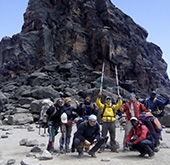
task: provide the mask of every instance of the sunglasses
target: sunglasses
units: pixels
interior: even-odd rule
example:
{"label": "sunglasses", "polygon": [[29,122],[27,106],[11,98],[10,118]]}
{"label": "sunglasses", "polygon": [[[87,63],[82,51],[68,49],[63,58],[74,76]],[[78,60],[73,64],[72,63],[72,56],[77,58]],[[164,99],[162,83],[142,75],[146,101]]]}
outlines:
{"label": "sunglasses", "polygon": [[96,123],[96,121],[90,120],[88,120],[92,123]]}

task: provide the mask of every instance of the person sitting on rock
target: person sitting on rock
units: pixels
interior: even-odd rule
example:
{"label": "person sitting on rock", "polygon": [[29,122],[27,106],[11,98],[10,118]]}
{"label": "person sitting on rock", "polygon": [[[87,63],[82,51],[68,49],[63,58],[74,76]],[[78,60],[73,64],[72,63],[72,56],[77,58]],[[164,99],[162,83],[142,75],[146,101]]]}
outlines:
{"label": "person sitting on rock", "polygon": [[131,147],[131,149],[134,149],[140,152],[140,155],[138,156],[144,157],[147,153],[149,157],[153,157],[154,155],[154,141],[152,136],[149,132],[148,128],[144,125],[143,126],[142,122],[135,117],[132,117],[130,120],[131,123],[133,127],[132,128],[126,138],[126,145],[127,147]]}
{"label": "person sitting on rock", "polygon": [[60,120],[61,114],[61,110],[63,101],[61,99],[57,99],[55,104],[51,104],[46,113],[48,116],[48,128],[49,138],[49,142],[47,148],[47,150],[51,152],[55,152],[56,150],[54,149],[54,145],[55,137],[58,133],[58,130],[61,124],[61,118]]}
{"label": "person sitting on rock", "polygon": [[[79,157],[82,157],[83,155],[83,150],[85,147],[85,149],[88,153],[90,155],[93,157],[96,157],[95,153],[101,146],[104,142],[105,140],[104,138],[100,136],[100,127],[98,123],[97,122],[97,117],[93,114],[89,116],[88,121],[87,121],[80,123],[80,124],[77,130],[74,135],[73,141],[73,145],[77,150],[79,154]],[[94,144],[94,146],[90,149],[90,147],[90,146]],[[90,150],[89,152],[89,148]]]}

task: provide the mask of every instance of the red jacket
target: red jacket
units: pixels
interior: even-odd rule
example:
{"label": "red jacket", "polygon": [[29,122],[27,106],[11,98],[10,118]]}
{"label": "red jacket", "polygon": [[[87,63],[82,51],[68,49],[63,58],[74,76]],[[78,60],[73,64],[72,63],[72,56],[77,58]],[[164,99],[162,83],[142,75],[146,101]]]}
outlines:
{"label": "red jacket", "polygon": [[[135,116],[138,120],[140,114],[142,114],[140,113],[144,111],[147,112],[148,111],[142,103],[136,101],[134,102],[133,103]],[[122,111],[122,113],[126,113],[126,120],[130,120],[131,116],[132,118],[131,113],[131,102],[128,102],[124,104]]]}
{"label": "red jacket", "polygon": [[139,124],[139,125],[134,128],[135,127],[132,128],[126,138],[126,142],[130,142],[131,138],[135,135],[137,139],[132,143],[136,144],[139,143],[139,142],[148,138],[147,135],[148,131],[149,132],[148,128],[144,125]]}

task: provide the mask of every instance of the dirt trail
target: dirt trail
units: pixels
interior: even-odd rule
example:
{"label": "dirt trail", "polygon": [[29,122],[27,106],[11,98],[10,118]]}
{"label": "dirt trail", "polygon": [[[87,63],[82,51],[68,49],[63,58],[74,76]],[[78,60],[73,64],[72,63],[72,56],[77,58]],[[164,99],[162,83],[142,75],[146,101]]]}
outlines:
{"label": "dirt trail", "polygon": [[[82,158],[78,158],[77,153],[78,152],[66,154],[57,154],[53,155],[53,159],[51,160],[40,161],[37,159],[33,157],[26,157],[26,156],[30,151],[33,147],[20,146],[19,143],[22,139],[26,138],[29,140],[34,140],[34,139],[38,140],[39,144],[44,144],[46,145],[40,148],[45,149],[48,141],[48,135],[45,136],[45,137],[38,135],[38,129],[35,124],[32,125],[35,130],[30,132],[29,133],[27,129],[16,128],[16,126],[0,126],[0,136],[3,135],[7,132],[11,133],[8,138],[0,138],[0,154],[1,160],[2,158],[5,163],[10,159],[15,159],[16,161],[15,165],[20,165],[21,160],[26,160],[31,163],[29,164],[32,165],[54,165],[58,164],[63,165],[104,165],[102,164],[111,165],[115,164],[124,165],[149,165],[153,164],[166,165],[170,165],[170,148],[166,148],[166,146],[170,146],[170,133],[166,133],[166,131],[170,131],[170,129],[168,128],[164,128],[162,133],[163,135],[163,141],[161,141],[161,145],[163,146],[157,154],[156,152],[154,158],[150,159],[146,158],[142,158],[138,157],[138,152],[131,151],[127,152],[122,152],[122,143],[123,139],[124,131],[119,128],[116,128],[116,139],[120,144],[120,146],[119,153],[113,153],[108,150],[102,153],[96,153],[97,158],[92,158],[86,153],[84,153],[84,157]],[[59,147],[59,138],[61,134],[62,133],[59,133],[56,138],[55,147],[57,150]],[[8,131],[2,131],[1,127],[2,128],[12,129]],[[73,131],[74,132],[75,130],[75,125]],[[41,133],[43,133],[43,130],[41,130]]]}

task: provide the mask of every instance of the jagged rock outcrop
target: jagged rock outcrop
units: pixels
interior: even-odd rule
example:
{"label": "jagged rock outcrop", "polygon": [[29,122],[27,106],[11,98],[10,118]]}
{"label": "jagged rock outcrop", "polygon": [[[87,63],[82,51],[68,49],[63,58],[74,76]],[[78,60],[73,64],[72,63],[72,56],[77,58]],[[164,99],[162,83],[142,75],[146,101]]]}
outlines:
{"label": "jagged rock outcrop", "polygon": [[[168,76],[166,72],[167,68],[167,64],[162,57],[162,52],[158,45],[146,41],[148,33],[145,29],[135,23],[129,16],[125,14],[113,5],[110,0],[29,0],[28,6],[24,16],[24,23],[21,32],[11,37],[13,38],[5,37],[0,41],[0,81],[1,79],[0,89],[14,106],[6,106],[4,112],[5,116],[7,112],[11,112],[14,107],[21,105],[29,109],[30,100],[33,101],[37,99],[63,97],[70,96],[76,99],[81,98],[86,92],[95,95],[100,83],[100,73],[103,61],[106,63],[104,85],[104,89],[114,97],[116,91],[115,71],[114,69],[116,64],[118,67],[119,82],[121,87],[121,93],[125,98],[129,92],[134,91],[140,97],[146,97],[150,90],[154,89],[161,93],[170,94],[170,84]],[[24,104],[20,103],[24,100]]]}
{"label": "jagged rock outcrop", "polygon": [[24,18],[25,22],[22,28],[22,32],[10,38],[3,38],[0,44],[0,56],[1,76],[7,77],[8,75],[12,77],[18,76],[25,71],[30,73],[41,67],[58,62],[64,62],[68,60],[74,61],[77,60],[81,63],[87,63],[93,66],[93,70],[99,70],[103,61],[107,61],[106,70],[106,75],[113,77],[115,76],[114,69],[114,65],[118,64],[119,73],[121,84],[126,87],[126,81],[133,80],[133,84],[139,88],[136,89],[141,90],[149,91],[151,88],[156,89],[161,87],[165,88],[169,87],[169,80],[166,73],[167,65],[162,58],[162,51],[157,45],[147,42],[146,40],[148,32],[138,25],[128,16],[122,12],[111,3],[110,0],[65,0],[61,1],[49,0],[30,0]]}

